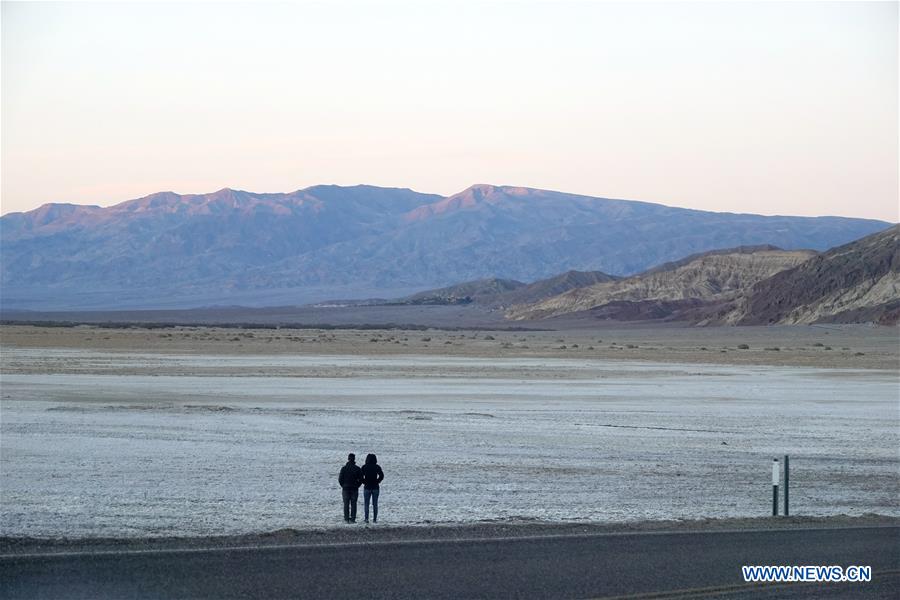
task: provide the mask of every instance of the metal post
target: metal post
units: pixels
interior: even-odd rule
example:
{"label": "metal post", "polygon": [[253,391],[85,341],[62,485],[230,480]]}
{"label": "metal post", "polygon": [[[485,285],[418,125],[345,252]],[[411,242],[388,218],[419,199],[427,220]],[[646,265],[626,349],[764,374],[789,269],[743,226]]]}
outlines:
{"label": "metal post", "polygon": [[778,460],[777,458],[773,460],[772,477],[773,494],[772,513],[773,516],[778,516],[778,498],[779,468]]}
{"label": "metal post", "polygon": [[784,459],[784,516],[789,516],[789,456],[785,454]]}

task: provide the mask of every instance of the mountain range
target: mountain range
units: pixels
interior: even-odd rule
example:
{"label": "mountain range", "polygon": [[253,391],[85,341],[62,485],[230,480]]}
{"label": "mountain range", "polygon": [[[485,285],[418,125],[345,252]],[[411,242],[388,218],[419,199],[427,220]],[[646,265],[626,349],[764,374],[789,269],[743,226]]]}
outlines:
{"label": "mountain range", "polygon": [[613,321],[679,321],[697,325],[752,325],[873,322],[890,326],[900,321],[900,224],[822,253],[808,250],[787,251],[768,245],[722,249],[696,254],[655,267],[637,275],[620,279],[597,272],[585,273],[569,272],[530,284],[507,280],[485,279],[427,291],[393,301],[378,301],[381,305],[454,304],[473,304],[483,308],[503,308],[507,320],[540,323],[557,317]]}
{"label": "mountain range", "polygon": [[[317,186],[289,193],[256,193],[227,189],[209,194],[186,195],[164,192],[108,207],[49,204],[29,212],[8,214],[0,218],[0,298],[4,308],[41,309],[179,307],[238,304],[253,306],[308,303],[339,297],[406,297],[419,290],[490,278],[520,283],[505,291],[513,294],[525,285],[520,282],[553,278],[566,271],[598,272],[609,278],[628,277],[665,262],[716,249],[768,244],[787,250],[825,250],[886,228],[887,222],[839,217],[797,217],[723,213],[676,208],[653,203],[600,198],[510,186],[477,185],[447,197],[394,188]],[[503,305],[530,303],[538,297],[526,295],[501,301]],[[558,289],[566,291],[579,282],[570,281]]]}

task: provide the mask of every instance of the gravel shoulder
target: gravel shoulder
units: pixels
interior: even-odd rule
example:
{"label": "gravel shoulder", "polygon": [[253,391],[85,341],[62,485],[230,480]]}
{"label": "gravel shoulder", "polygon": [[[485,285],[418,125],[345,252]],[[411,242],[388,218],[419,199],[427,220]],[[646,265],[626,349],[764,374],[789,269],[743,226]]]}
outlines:
{"label": "gravel shoulder", "polygon": [[284,529],[263,533],[233,536],[126,538],[60,538],[0,537],[0,558],[32,554],[77,553],[106,553],[265,547],[362,544],[402,542],[448,542],[483,539],[660,533],[769,530],[792,529],[823,529],[900,526],[900,518],[874,514],[859,516],[808,517],[804,516],[682,520],[640,521],[617,523],[561,523],[509,521],[483,522],[468,524],[424,524],[412,526],[369,525],[361,523],[312,529]]}

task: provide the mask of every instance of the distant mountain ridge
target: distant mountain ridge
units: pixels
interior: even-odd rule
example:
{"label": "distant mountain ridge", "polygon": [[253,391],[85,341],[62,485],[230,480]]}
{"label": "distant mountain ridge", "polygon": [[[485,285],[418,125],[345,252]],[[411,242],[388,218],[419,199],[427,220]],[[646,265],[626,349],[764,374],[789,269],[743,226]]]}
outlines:
{"label": "distant mountain ridge", "polygon": [[209,194],[187,195],[164,192],[108,207],[53,204],[0,218],[0,298],[4,307],[33,309],[173,307],[231,304],[254,306],[307,303],[338,297],[397,297],[420,290],[493,277],[521,282],[545,279],[570,270],[628,276],[664,262],[716,248],[768,244],[788,249],[809,248],[821,251],[885,228],[885,222],[837,217],[780,217],[706,212],[626,200],[615,200],[509,186],[476,185],[447,198],[400,188],[317,186],[294,192],[262,194],[226,189]]}
{"label": "distant mountain ridge", "polygon": [[495,278],[487,278],[445,287],[440,289],[423,291],[397,301],[397,303],[416,304],[457,304],[473,302],[489,302],[498,297],[527,286],[528,285],[520,281]]}
{"label": "distant mountain ridge", "polygon": [[380,299],[368,299],[357,302],[349,301],[330,301],[323,305],[354,305],[365,306],[382,305],[397,306],[474,304],[490,308],[503,308],[517,304],[538,301],[576,288],[588,286],[599,282],[614,281],[620,278],[600,272],[582,272],[571,270],[559,275],[527,284],[519,281],[494,278],[488,278],[456,284],[442,288],[419,292],[406,297],[388,300]]}

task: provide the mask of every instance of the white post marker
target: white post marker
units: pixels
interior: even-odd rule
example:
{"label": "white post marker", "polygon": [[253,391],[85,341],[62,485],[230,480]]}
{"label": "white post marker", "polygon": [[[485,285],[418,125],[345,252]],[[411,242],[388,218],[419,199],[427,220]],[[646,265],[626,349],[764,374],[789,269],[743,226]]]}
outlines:
{"label": "white post marker", "polygon": [[773,493],[772,514],[774,516],[778,516],[778,487],[780,475],[778,459],[773,459],[772,476]]}

